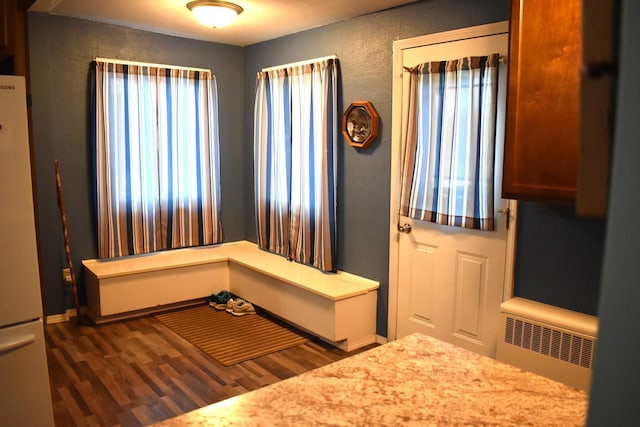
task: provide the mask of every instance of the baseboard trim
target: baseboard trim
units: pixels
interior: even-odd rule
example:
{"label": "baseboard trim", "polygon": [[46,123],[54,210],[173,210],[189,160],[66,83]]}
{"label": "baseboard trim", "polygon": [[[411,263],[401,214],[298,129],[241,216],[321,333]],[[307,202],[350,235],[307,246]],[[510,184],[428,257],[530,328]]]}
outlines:
{"label": "baseboard trim", "polygon": [[67,322],[72,318],[77,316],[77,312],[75,308],[66,309],[65,313],[51,315],[45,316],[45,324],[53,324]]}
{"label": "baseboard trim", "polygon": [[375,342],[382,345],[382,344],[386,344],[388,342],[388,338],[387,337],[379,336],[381,335],[376,335],[375,338]]}

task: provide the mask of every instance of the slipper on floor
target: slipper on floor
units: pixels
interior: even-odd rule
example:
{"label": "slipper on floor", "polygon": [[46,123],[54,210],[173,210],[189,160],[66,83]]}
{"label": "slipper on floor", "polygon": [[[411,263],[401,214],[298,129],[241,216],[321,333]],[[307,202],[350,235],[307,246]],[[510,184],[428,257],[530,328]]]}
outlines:
{"label": "slipper on floor", "polygon": [[236,296],[227,291],[221,291],[216,294],[212,294],[208,299],[209,305],[217,310],[225,310],[226,308],[227,302]]}

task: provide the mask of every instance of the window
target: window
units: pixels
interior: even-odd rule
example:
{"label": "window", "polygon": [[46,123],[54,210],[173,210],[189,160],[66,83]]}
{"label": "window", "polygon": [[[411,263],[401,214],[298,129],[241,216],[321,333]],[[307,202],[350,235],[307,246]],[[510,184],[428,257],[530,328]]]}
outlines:
{"label": "window", "polygon": [[215,78],[209,70],[198,70],[147,64],[134,64],[105,60],[96,60],[95,120],[96,183],[99,256],[104,258],[146,253],[166,249],[211,244],[221,241],[218,135],[217,112],[217,92]]}
{"label": "window", "polygon": [[260,247],[325,271],[333,271],[336,239],[336,210],[335,206],[336,188],[337,130],[337,59],[325,59],[309,63],[258,72],[256,89],[254,133],[254,167],[257,238]]}
{"label": "window", "polygon": [[462,58],[457,60],[425,63],[410,69],[410,96],[404,158],[400,213],[411,218],[447,225],[484,230],[494,230],[494,153],[495,143],[499,54],[486,56]]}

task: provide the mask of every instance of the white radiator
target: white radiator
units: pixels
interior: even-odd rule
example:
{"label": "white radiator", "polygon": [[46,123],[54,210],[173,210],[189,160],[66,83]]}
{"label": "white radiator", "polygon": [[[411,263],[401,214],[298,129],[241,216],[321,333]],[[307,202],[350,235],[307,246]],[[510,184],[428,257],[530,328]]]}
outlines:
{"label": "white radiator", "polygon": [[597,317],[576,312],[517,297],[502,303],[501,308],[501,325],[499,331],[496,359],[583,390],[589,390],[592,365],[598,325]]}

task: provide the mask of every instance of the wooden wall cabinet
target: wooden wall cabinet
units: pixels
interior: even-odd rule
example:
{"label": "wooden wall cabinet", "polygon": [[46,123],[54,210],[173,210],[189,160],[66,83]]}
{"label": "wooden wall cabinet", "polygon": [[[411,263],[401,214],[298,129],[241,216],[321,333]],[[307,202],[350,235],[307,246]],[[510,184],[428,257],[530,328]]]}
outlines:
{"label": "wooden wall cabinet", "polygon": [[[29,8],[34,2],[34,0],[0,0],[0,74],[19,75],[28,77],[28,53],[27,30],[27,12]],[[27,85],[30,83],[27,78]]]}
{"label": "wooden wall cabinet", "polygon": [[3,51],[9,47],[9,40],[8,35],[9,35],[7,18],[8,14],[6,9],[8,5],[8,2],[4,1],[0,4],[0,50]]}
{"label": "wooden wall cabinet", "polygon": [[578,215],[599,218],[605,217],[607,209],[612,134],[618,27],[616,18],[619,7],[619,0],[511,0],[506,139],[504,156],[503,197],[524,200],[573,204]]}
{"label": "wooden wall cabinet", "polygon": [[581,60],[581,0],[552,1],[530,0],[511,0],[510,35],[507,103],[507,117],[503,180],[503,197],[508,198],[540,201],[573,203],[576,196],[579,123],[579,75]]}
{"label": "wooden wall cabinet", "polygon": [[0,65],[2,65],[1,69],[4,70],[4,64],[11,60],[13,52],[12,39],[14,31],[12,27],[14,16],[13,6],[15,2],[7,0],[0,0]]}
{"label": "wooden wall cabinet", "polygon": [[589,217],[601,218],[606,216],[608,205],[608,194],[614,120],[615,98],[615,88],[617,75],[618,33],[620,14],[619,0],[583,0],[583,10],[582,57],[583,63],[581,79],[581,116],[580,139],[576,201],[576,211],[578,215]]}

